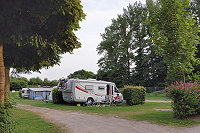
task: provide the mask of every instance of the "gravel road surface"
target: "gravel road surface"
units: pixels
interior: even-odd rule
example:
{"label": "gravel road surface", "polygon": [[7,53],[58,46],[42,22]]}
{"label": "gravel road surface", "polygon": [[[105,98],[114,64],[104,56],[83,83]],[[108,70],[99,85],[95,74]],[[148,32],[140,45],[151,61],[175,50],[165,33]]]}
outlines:
{"label": "gravel road surface", "polygon": [[200,125],[199,125],[192,127],[177,127],[163,126],[155,124],[151,124],[147,122],[141,121],[132,121],[119,118],[113,116],[90,114],[80,112],[64,111],[52,109],[41,107],[34,107],[34,106],[18,104],[17,107],[18,108],[30,111],[36,113],[40,115],[45,119],[68,130],[68,133],[200,133]]}

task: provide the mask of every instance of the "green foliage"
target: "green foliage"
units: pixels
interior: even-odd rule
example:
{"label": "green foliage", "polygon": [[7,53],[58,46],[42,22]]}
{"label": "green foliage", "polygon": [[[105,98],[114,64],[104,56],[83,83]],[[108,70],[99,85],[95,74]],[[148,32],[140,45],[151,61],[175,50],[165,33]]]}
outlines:
{"label": "green foliage", "polygon": [[47,79],[49,78],[44,78],[43,82],[39,77],[35,77],[37,78],[30,78],[28,82],[28,83],[31,87],[33,84],[33,86],[37,85],[38,87],[38,85],[43,86],[51,86],[52,87],[57,85],[57,80],[53,80],[51,81]]}
{"label": "green foliage", "polygon": [[131,105],[144,104],[145,100],[145,96],[146,90],[143,86],[125,86],[123,89],[123,96],[124,100],[126,100],[128,105]]}
{"label": "green foliage", "polygon": [[136,3],[133,5],[129,5],[126,10],[125,8],[123,13],[122,15],[118,15],[117,19],[112,19],[112,24],[106,28],[105,29],[105,33],[101,34],[102,38],[102,40],[100,44],[99,44],[97,48],[98,54],[104,55],[103,56],[103,57],[99,59],[98,64],[100,68],[97,75],[97,78],[100,79],[116,82],[117,86],[122,87],[126,84],[130,84],[131,80],[132,68],[133,70],[132,65],[134,58],[133,50],[135,49],[135,45],[134,44],[138,43],[142,43],[146,33],[144,23],[147,15],[146,10],[147,9],[143,7],[141,3]]}
{"label": "green foliage", "polygon": [[14,77],[10,78],[10,89],[13,90],[17,90],[28,87],[28,80],[25,78],[12,78]]}
{"label": "green foliage", "polygon": [[187,76],[187,80],[195,82],[196,80],[199,84],[200,82],[200,72],[198,71],[195,73],[193,73]]}
{"label": "green foliage", "polygon": [[0,104],[0,132],[3,133],[11,133],[14,129],[14,123],[12,119],[12,112],[11,114],[12,105],[9,103],[4,103],[4,105],[2,104]]}
{"label": "green foliage", "polygon": [[[145,45],[147,46],[142,45],[138,45],[137,48],[138,48],[135,53],[137,53],[137,56],[135,56],[135,66],[133,76],[132,75],[133,84],[137,85],[141,85],[146,87],[165,86],[166,79],[167,73],[167,69],[166,65],[163,61],[163,57],[155,54],[155,46],[151,43],[150,42]],[[144,51],[146,50],[147,52]]]}
{"label": "green foliage", "polygon": [[63,101],[62,92],[57,90],[59,89],[58,88],[54,88],[52,91],[52,96],[54,105],[55,104],[60,104],[65,103],[64,99]]}
{"label": "green foliage", "polygon": [[23,88],[32,87],[38,87],[38,85],[43,86],[48,86],[52,87],[57,85],[57,80],[53,80],[51,81],[46,78],[45,78],[43,82],[39,77],[34,78],[30,78],[29,80],[25,78],[17,78],[11,77],[10,80],[10,86],[11,90],[18,90]]}
{"label": "green foliage", "polygon": [[146,22],[147,20],[148,11],[146,7],[145,7],[139,2],[137,2],[132,5],[130,5],[124,10],[123,14],[117,16],[117,18],[112,20],[112,24],[105,28],[105,33],[101,34],[102,39],[101,43],[97,47],[98,54],[103,55],[103,57],[99,59],[98,64],[100,69],[98,71],[97,75],[97,79],[115,82],[119,88],[125,85],[131,84],[147,86],[163,86],[166,78],[166,66],[163,62],[163,58],[155,54],[155,48],[150,39],[149,31],[149,27]]}
{"label": "green foliage", "polygon": [[20,89],[19,92],[19,97],[22,98],[22,93]]}
{"label": "green foliage", "polygon": [[180,119],[191,117],[189,116],[198,115],[200,114],[200,85],[197,83],[196,82],[192,83],[191,82],[187,83],[179,82],[175,82],[175,83],[170,85],[167,90],[167,96],[171,98],[173,101],[172,107],[174,112],[174,116],[177,118],[182,118]]}
{"label": "green foliage", "polygon": [[[5,66],[8,67],[16,68],[21,71],[38,71],[42,68],[47,68],[56,64],[60,64],[60,55],[68,52],[72,53],[73,49],[81,47],[81,45],[76,36],[74,32],[80,28],[79,23],[83,19],[85,18],[85,14],[83,12],[81,2],[80,0],[48,0],[44,1],[36,0],[32,1],[30,0],[26,1],[20,0],[17,2],[7,2],[3,0],[0,3],[0,8],[2,9],[0,15],[0,28],[3,28],[0,32],[0,41],[4,48],[4,58]],[[15,5],[15,8],[12,6]]]}
{"label": "green foliage", "polygon": [[193,68],[191,63],[195,61],[194,57],[196,50],[196,45],[198,44],[199,36],[198,38],[199,26],[195,25],[194,20],[191,15],[190,11],[186,10],[189,6],[190,0],[158,0],[154,2],[153,0],[147,0],[147,6],[149,10],[149,15],[148,20],[150,28],[153,43],[154,43],[157,49],[157,53],[163,57],[168,69],[167,77],[169,81],[180,80],[185,80],[185,73],[190,73]]}
{"label": "green foliage", "polygon": [[34,78],[30,78],[28,84],[31,85],[42,85],[42,80],[38,77]]}
{"label": "green foliage", "polygon": [[93,72],[87,71],[83,69],[81,70],[76,71],[68,76],[69,79],[73,78],[76,79],[76,78],[81,79],[91,79],[89,78],[95,79],[96,77],[96,76]]}

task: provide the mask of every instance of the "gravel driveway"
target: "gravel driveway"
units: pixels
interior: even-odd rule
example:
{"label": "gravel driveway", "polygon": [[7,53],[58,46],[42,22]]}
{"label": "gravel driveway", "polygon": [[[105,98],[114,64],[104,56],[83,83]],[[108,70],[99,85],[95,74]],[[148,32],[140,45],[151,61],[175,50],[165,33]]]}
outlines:
{"label": "gravel driveway", "polygon": [[28,105],[24,105],[18,104],[17,107],[26,110],[36,113],[42,116],[46,120],[56,124],[57,125],[64,127],[62,128],[67,128],[68,132],[69,133],[200,133],[200,125],[192,127],[175,127],[163,126],[155,124],[151,124],[147,122],[141,121],[131,121],[115,117],[92,114],[82,113],[80,112],[64,111],[52,109],[41,107],[36,107]]}

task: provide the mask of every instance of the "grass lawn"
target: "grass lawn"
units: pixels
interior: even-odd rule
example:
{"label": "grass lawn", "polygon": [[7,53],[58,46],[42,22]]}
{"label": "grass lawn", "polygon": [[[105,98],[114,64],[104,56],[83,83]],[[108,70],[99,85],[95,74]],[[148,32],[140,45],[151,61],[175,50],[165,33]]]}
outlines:
{"label": "grass lawn", "polygon": [[13,117],[15,124],[16,129],[15,132],[18,133],[62,133],[62,132],[59,127],[58,127],[51,123],[49,123],[44,120],[39,116],[33,113],[16,108],[14,108],[13,111]]}
{"label": "grass lawn", "polygon": [[145,99],[148,100],[163,100],[161,101],[172,100],[170,99],[168,97],[167,98],[165,93],[160,93],[156,92],[158,93],[147,93]]}
{"label": "grass lawn", "polygon": [[[200,124],[200,122],[199,122],[192,120],[178,120],[173,118],[173,112],[171,111],[156,111],[152,109],[171,109],[171,103],[146,103],[143,105],[128,106],[126,105],[117,106],[105,107],[87,107],[63,104],[54,104],[51,102],[47,103],[43,102],[40,100],[33,100],[23,99],[19,98],[17,94],[12,94],[12,96],[16,103],[21,104],[27,104],[35,106],[44,107],[55,109],[64,110],[76,111],[80,111],[89,113],[106,114],[113,115],[132,120],[141,120],[148,121],[152,123],[162,124],[165,125],[184,126],[189,126],[197,124]],[[148,97],[152,100],[162,100],[161,98],[165,99],[164,98],[163,96],[160,96],[156,99],[156,95],[152,96],[150,95],[146,97]]]}

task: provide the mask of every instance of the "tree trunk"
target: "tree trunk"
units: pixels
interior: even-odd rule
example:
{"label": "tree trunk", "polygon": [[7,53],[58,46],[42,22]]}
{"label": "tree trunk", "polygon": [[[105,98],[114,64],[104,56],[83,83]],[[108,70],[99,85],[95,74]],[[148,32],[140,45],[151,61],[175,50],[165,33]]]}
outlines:
{"label": "tree trunk", "polygon": [[4,89],[5,93],[5,102],[9,102],[10,98],[10,79],[9,78],[10,68],[6,68],[5,66],[5,91]]}
{"label": "tree trunk", "polygon": [[0,102],[3,103],[4,103],[4,94],[5,80],[5,70],[4,66],[3,53],[3,45],[0,45]]}
{"label": "tree trunk", "polygon": [[185,73],[186,72],[182,71],[183,77],[183,81],[185,84]]}

